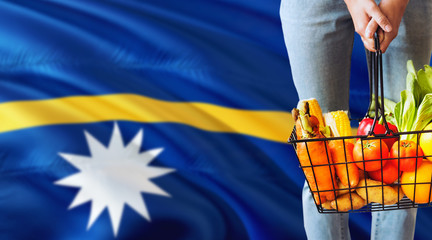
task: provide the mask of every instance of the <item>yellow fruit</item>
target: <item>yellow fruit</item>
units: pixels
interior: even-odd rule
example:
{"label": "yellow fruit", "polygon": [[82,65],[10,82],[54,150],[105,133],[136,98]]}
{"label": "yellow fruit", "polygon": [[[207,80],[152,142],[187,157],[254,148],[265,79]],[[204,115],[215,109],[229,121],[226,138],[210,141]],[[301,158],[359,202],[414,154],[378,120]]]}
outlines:
{"label": "yellow fruit", "polygon": [[[420,204],[432,202],[432,192],[431,188],[432,170],[432,162],[424,161],[421,166],[417,170],[417,177],[415,171],[407,172],[403,172],[400,181],[402,185],[402,189],[406,196],[413,201]],[[415,200],[414,197],[414,189],[415,191]]]}
{"label": "yellow fruit", "polygon": [[[425,156],[429,156],[425,158],[427,158],[430,161],[432,161],[432,132],[421,133],[419,140],[420,143],[419,144],[422,149]],[[423,129],[426,130],[432,130],[432,123],[430,123]]]}

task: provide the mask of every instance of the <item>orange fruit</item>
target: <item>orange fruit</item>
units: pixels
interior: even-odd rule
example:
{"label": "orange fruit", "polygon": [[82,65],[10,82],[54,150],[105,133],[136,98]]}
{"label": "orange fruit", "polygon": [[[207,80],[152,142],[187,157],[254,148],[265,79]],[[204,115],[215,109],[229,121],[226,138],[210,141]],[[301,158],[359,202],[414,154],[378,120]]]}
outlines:
{"label": "orange fruit", "polygon": [[[420,135],[419,144],[422,149],[423,149],[424,155],[428,156],[426,158],[430,161],[432,161],[432,132],[425,132]],[[432,123],[430,123],[423,129],[426,130],[432,130]]]}
{"label": "orange fruit", "polygon": [[[421,164],[415,173],[415,171],[403,172],[400,181],[402,185],[402,189],[406,196],[414,202],[419,204],[432,202],[432,191],[431,187],[432,171],[432,162],[427,161],[423,161],[422,166]],[[415,196],[413,195],[415,190]]]}

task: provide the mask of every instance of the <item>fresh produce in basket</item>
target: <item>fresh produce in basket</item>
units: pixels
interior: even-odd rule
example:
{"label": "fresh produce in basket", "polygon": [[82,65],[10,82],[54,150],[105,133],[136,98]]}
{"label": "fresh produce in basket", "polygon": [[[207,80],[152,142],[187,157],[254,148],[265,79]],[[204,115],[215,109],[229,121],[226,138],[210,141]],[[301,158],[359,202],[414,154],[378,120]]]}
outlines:
{"label": "fresh produce in basket", "polygon": [[[338,182],[338,189],[336,192],[337,197],[336,199],[338,206],[337,210],[340,211],[345,211],[359,209],[363,206],[365,205],[365,201],[356,198],[360,196],[354,192],[356,189],[355,187],[351,188],[348,187],[344,185],[339,181]],[[331,200],[321,204],[321,206],[325,209],[331,210],[332,209],[336,209],[336,204],[335,200]],[[351,203],[346,202],[348,201],[346,200],[350,198],[344,195],[349,195],[350,191],[351,193],[357,195],[353,197],[353,201],[355,201],[355,203],[353,203],[353,207],[351,210]]]}
{"label": "fresh produce in basket", "polygon": [[[323,128],[318,117],[322,118],[322,115],[320,107],[315,99],[309,99],[307,100],[303,100],[298,103],[298,109],[294,108],[292,112],[296,127],[296,133],[297,139],[305,139],[320,135],[320,127]],[[304,116],[305,122],[307,119],[308,123],[302,123],[302,121],[297,121],[300,111],[302,111]],[[310,127],[309,131],[306,132],[304,137],[303,134],[303,124],[306,127]],[[313,107],[314,111],[316,115],[311,115],[311,107]]]}
{"label": "fresh produce in basket", "polygon": [[[293,114],[296,125],[297,140],[295,147],[299,161],[316,203],[325,209],[343,212],[360,209],[366,204],[372,203],[386,205],[393,205],[401,200],[405,195],[413,202],[420,204],[432,202],[432,67],[428,66],[416,72],[411,61],[407,62],[408,73],[406,90],[402,91],[400,101],[396,103],[382,98],[371,102],[367,116],[360,123],[357,133],[360,137],[342,138],[351,135],[351,129],[347,111],[336,111],[323,114],[315,98],[300,101],[297,108],[293,109]],[[374,123],[374,116],[377,109],[381,111],[380,118]],[[373,104],[384,102],[380,108],[373,109]],[[368,135],[374,124],[373,137],[363,137]],[[401,206],[408,206],[404,200]],[[329,137],[336,137],[331,141]],[[354,138],[358,140],[353,144]]]}
{"label": "fresh produce in basket", "polygon": [[309,112],[310,116],[312,116],[316,117],[319,123],[319,125],[322,129],[325,125],[323,115],[321,108],[316,98],[311,98],[310,99],[300,100],[297,107],[300,108],[306,101],[308,104],[309,108]]}
{"label": "fresh produce in basket", "polygon": [[[416,171],[407,171],[403,172],[400,181],[402,185],[402,189],[406,196],[414,202],[419,204],[432,202],[431,184],[432,176],[432,163],[428,161],[424,161]],[[415,195],[413,194],[415,190]]]}
{"label": "fresh produce in basket", "polygon": [[391,205],[396,203],[403,197],[403,193],[399,190],[397,185],[393,187],[384,184],[384,186],[381,181],[377,181],[370,179],[361,180],[358,185],[356,191],[360,197],[368,201],[368,203],[374,202],[386,205]]}
{"label": "fresh produce in basket", "polygon": [[[329,148],[334,165],[336,170],[336,174],[340,180],[342,184],[346,186],[355,187],[359,180],[359,173],[358,168],[353,161],[353,151],[354,145],[349,138],[345,140],[333,140],[329,141]],[[346,111],[338,111],[334,111],[323,114],[325,123],[331,130],[331,135],[334,137],[338,137],[351,136],[352,132],[348,115]]]}
{"label": "fresh produce in basket", "polygon": [[[432,67],[425,65],[424,70],[420,69],[417,73],[415,70],[412,61],[407,61],[407,67],[408,73],[406,90],[402,91],[400,101],[395,106],[394,110],[396,125],[401,132],[416,131],[421,131],[427,126],[432,119]],[[401,136],[401,140],[408,140],[417,141],[417,134],[405,134]]]}
{"label": "fresh produce in basket", "polygon": [[[311,141],[307,142],[297,142],[297,154],[298,158],[310,187],[314,193],[314,197],[317,204],[320,204],[329,200],[335,199],[335,191],[337,185],[334,166],[331,163],[331,156],[327,151],[326,141]],[[292,112],[296,126],[297,136],[300,136],[300,139],[319,139],[325,137],[318,131],[314,131],[311,124],[309,110],[309,104],[304,101],[299,105],[299,109],[294,108]],[[319,194],[315,192],[319,190]]]}
{"label": "fresh produce in basket", "polygon": [[347,193],[351,191],[351,192],[356,190],[355,189],[353,186],[352,188],[345,185],[340,181],[338,181],[338,190],[336,191],[336,195],[339,196]]}
{"label": "fresh produce in basket", "polygon": [[326,202],[325,202],[320,205],[325,209],[331,210],[332,208],[331,203],[332,201],[331,200]]}
{"label": "fresh produce in basket", "polygon": [[354,160],[357,166],[361,169],[367,171],[375,171],[380,169],[385,166],[389,153],[387,146],[381,139],[368,139],[368,138],[364,140],[358,139],[354,147],[353,154]]}
{"label": "fresh produce in basket", "polygon": [[[432,161],[432,132],[423,132],[425,133],[421,133],[419,140],[419,144],[422,149],[424,154],[429,161]],[[430,123],[423,129],[427,131],[429,130],[432,130],[432,123]]]}
{"label": "fresh produce in basket", "polygon": [[356,193],[352,192],[353,193],[347,193],[343,195],[338,197],[330,203],[332,209],[336,209],[340,212],[346,212],[346,211],[359,209],[366,205],[366,201]]}
{"label": "fresh produce in basket", "polygon": [[398,167],[399,166],[388,163],[381,169],[377,170],[368,172],[368,175],[374,180],[382,182],[385,184],[391,184],[393,183],[399,178],[401,171],[398,171]]}
{"label": "fresh produce in basket", "polygon": [[343,185],[347,186],[354,187],[358,184],[359,178],[359,170],[357,166],[353,161],[353,152],[354,144],[350,142],[344,142],[341,140],[333,140],[328,143],[331,156],[336,170],[336,174],[340,180]]}
{"label": "fresh produce in basket", "polygon": [[[369,132],[372,127],[374,119],[368,117],[363,119],[360,123],[358,128],[357,135],[361,136],[364,135],[368,135]],[[387,130],[386,129],[384,125],[378,121],[377,121],[374,127],[373,132],[373,133],[378,134],[385,134]],[[398,138],[394,137],[395,138],[384,138],[383,140],[386,144],[389,149],[391,148],[394,143],[395,142],[396,142]],[[389,122],[387,122],[389,129],[395,133],[399,132],[398,131],[397,127]],[[391,136],[391,133],[387,133],[387,136]]]}
{"label": "fresh produce in basket", "polygon": [[399,147],[397,143],[394,144],[390,151],[390,158],[396,158],[388,161],[398,168],[398,163],[400,171],[413,171],[417,168],[422,164],[424,155],[422,149],[419,145],[413,141],[407,140],[400,140]]}
{"label": "fresh produce in basket", "polygon": [[323,115],[326,127],[328,125],[331,130],[332,136],[336,137],[351,136],[352,132],[348,115],[346,111],[338,110],[340,111],[334,111],[326,113]]}

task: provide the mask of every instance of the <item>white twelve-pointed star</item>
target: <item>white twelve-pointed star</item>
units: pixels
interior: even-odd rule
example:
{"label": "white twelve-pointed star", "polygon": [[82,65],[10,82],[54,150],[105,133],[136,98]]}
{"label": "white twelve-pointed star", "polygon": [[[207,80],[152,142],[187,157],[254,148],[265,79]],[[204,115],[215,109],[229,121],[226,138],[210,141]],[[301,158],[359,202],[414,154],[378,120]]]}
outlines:
{"label": "white twelve-pointed star", "polygon": [[141,192],[150,193],[170,197],[169,194],[150,181],[150,179],[158,177],[174,171],[175,169],[149,166],[149,164],[164,148],[159,148],[150,150],[140,153],[143,136],[142,128],[126,147],[124,146],[120,131],[115,122],[111,139],[108,148],[102,144],[90,134],[85,131],[85,136],[90,150],[91,156],[87,156],[59,153],[61,157],[81,171],[55,182],[55,184],[60,185],[81,188],[68,208],[71,209],[86,202],[91,201],[91,209],[90,216],[87,227],[88,230],[107,206],[115,237],[117,235],[125,203],[127,204],[138,213],[150,222],[150,217]]}

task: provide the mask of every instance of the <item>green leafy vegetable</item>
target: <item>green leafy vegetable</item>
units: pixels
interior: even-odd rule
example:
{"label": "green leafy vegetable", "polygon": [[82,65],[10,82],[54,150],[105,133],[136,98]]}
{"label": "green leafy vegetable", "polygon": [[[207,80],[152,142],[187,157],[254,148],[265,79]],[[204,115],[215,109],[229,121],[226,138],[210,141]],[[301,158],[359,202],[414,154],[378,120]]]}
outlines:
{"label": "green leafy vegetable", "polygon": [[417,116],[413,124],[413,131],[418,131],[423,130],[424,127],[431,121],[432,117],[432,93],[427,93],[424,97],[420,105],[417,110]]}
{"label": "green leafy vegetable", "polygon": [[[386,121],[394,125],[396,125],[394,115],[394,109],[396,105],[396,103],[389,99],[385,98],[384,99],[384,113]],[[368,115],[372,118],[376,117],[375,116],[375,97],[376,96],[372,95],[372,99],[370,105]],[[379,103],[381,104],[381,98],[378,98]],[[381,118],[380,121],[382,120]]]}
{"label": "green leafy vegetable", "polygon": [[[407,68],[408,72],[406,82],[406,90],[402,91],[400,100],[394,107],[395,124],[400,132],[419,131],[423,129],[432,119],[432,67],[427,65],[426,65],[416,73],[413,63],[411,60],[407,62]],[[408,135],[402,135],[401,140],[415,140],[415,134]]]}

